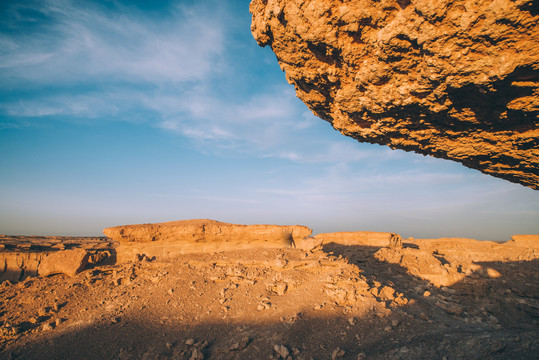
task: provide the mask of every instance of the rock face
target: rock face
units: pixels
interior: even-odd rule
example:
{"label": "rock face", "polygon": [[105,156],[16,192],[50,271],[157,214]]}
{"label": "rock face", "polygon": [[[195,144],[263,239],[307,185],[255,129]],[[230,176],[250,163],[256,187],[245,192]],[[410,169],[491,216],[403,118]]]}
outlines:
{"label": "rock face", "polygon": [[274,225],[244,225],[230,224],[208,219],[196,219],[194,220],[185,220],[162,223],[118,226],[110,228],[104,229],[104,234],[111,238],[120,242],[145,242],[152,241],[175,242],[214,243],[239,242],[243,241],[248,243],[261,241],[270,242],[281,242],[290,245],[294,239],[301,239],[312,234],[312,230],[304,226],[294,225],[290,226]]}
{"label": "rock face", "polygon": [[358,232],[346,232],[324,233],[318,234],[313,238],[319,241],[319,243],[326,244],[332,243],[350,246],[385,246],[389,245],[391,239],[394,234],[387,232],[356,231]]}
{"label": "rock face", "polygon": [[28,277],[38,276],[47,276],[61,273],[69,276],[73,276],[85,269],[88,263],[89,255],[87,251],[83,249],[73,249],[69,250],[35,252],[21,251],[6,251],[0,252],[0,282],[7,280],[11,282],[16,282],[24,279]]}
{"label": "rock face", "polygon": [[114,244],[107,238],[76,237],[16,236],[0,235],[0,283],[6,280],[13,282],[22,281],[29,277],[44,276],[61,273],[69,276],[73,276],[90,266],[109,264],[116,262]]}
{"label": "rock face", "polygon": [[202,219],[195,219],[153,224],[127,225],[103,229],[104,234],[121,243],[117,250],[118,261],[122,262],[131,260],[137,256],[165,258],[190,253],[199,253],[250,248],[267,248],[294,247],[296,242],[300,242],[313,232],[308,227],[295,225],[291,226],[271,225],[244,225],[230,224],[212,220]]}
{"label": "rock face", "polygon": [[39,275],[44,276],[61,273],[71,276],[73,276],[85,269],[88,263],[89,255],[86,250],[78,248],[80,249],[76,249],[54,252],[49,254],[43,258],[38,269]]}
{"label": "rock face", "polygon": [[294,84],[297,95],[319,117],[332,123],[335,129],[362,142],[368,142],[453,160],[491,175],[539,189],[539,173],[538,121],[539,113],[539,7],[534,0],[458,0],[454,1],[440,0],[360,0],[354,1],[332,0],[252,0],[250,10],[253,15],[252,32],[259,45],[272,47],[289,82]]}

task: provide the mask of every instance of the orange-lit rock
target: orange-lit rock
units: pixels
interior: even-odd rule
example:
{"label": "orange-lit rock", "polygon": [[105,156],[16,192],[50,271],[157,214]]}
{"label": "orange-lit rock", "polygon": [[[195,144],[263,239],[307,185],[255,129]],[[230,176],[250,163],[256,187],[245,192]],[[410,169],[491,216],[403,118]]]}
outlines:
{"label": "orange-lit rock", "polygon": [[225,223],[213,220],[201,219],[195,219],[153,224],[127,225],[108,228],[103,231],[105,235],[121,243],[117,250],[119,261],[130,260],[138,256],[165,258],[175,256],[180,254],[210,252],[256,248],[266,248],[295,247],[295,242],[300,241],[311,234],[312,230],[304,226],[294,225],[290,226],[274,225],[241,225]]}
{"label": "orange-lit rock", "polygon": [[38,269],[39,276],[47,276],[60,273],[73,276],[85,269],[88,262],[89,255],[85,249],[77,249],[67,250],[50,253],[43,257]]}
{"label": "orange-lit rock", "polygon": [[358,232],[345,232],[325,233],[317,234],[314,238],[325,244],[332,243],[351,246],[357,245],[368,246],[386,246],[388,245],[393,234],[388,232],[356,231]]}
{"label": "orange-lit rock", "polygon": [[359,141],[386,145],[390,147],[453,160],[491,175],[539,189],[538,116],[539,112],[539,17],[536,4],[530,0],[429,1],[363,0],[353,1],[331,0],[252,0],[250,10],[253,15],[252,32],[259,45],[272,48],[288,81],[295,86],[297,96],[319,117],[330,122],[338,131]]}

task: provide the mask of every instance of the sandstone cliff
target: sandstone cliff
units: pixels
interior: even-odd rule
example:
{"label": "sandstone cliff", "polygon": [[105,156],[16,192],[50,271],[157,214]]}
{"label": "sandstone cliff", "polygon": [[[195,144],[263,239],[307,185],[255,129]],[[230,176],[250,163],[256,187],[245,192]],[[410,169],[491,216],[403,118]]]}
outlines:
{"label": "sandstone cliff", "polygon": [[136,258],[168,258],[177,256],[182,254],[227,251],[252,248],[272,248],[295,247],[296,243],[300,244],[303,239],[311,234],[312,230],[307,227],[295,225],[291,226],[271,225],[242,225],[225,223],[213,220],[203,219],[195,219],[152,224],[127,225],[103,229],[104,234],[113,239],[120,242],[120,246],[116,249],[118,262],[130,261]]}
{"label": "sandstone cliff", "polygon": [[297,95],[319,117],[332,123],[335,129],[360,141],[387,145],[391,147],[453,160],[491,175],[539,189],[539,173],[538,121],[539,113],[539,7],[534,0],[430,0],[356,0],[252,0],[250,10],[253,15],[252,32],[259,45],[272,47],[289,82],[294,84]]}
{"label": "sandstone cliff", "polygon": [[211,243],[244,242],[248,243],[257,242],[271,242],[291,245],[294,239],[301,239],[312,234],[312,230],[304,226],[294,225],[290,226],[274,225],[244,225],[232,224],[206,219],[197,219],[193,220],[184,220],[162,223],[118,226],[104,229],[104,234],[111,238],[120,242],[145,242],[152,241],[198,243]]}

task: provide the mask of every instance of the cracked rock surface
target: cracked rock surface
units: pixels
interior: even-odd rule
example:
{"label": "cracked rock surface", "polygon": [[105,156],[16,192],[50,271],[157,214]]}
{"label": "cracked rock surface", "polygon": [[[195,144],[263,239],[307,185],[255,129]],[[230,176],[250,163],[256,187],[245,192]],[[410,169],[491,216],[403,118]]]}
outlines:
{"label": "cracked rock surface", "polygon": [[260,46],[271,46],[288,81],[295,86],[297,96],[319,117],[331,123],[335,129],[362,142],[374,143],[456,161],[485,173],[537,189],[539,185],[539,149],[538,144],[539,90],[539,7],[534,0],[434,0],[354,0],[253,0],[250,6],[253,35]]}

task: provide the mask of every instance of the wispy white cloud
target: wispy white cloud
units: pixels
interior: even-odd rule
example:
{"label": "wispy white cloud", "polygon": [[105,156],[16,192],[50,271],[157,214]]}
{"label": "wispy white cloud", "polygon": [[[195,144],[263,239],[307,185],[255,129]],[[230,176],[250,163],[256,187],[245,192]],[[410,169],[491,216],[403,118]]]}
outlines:
{"label": "wispy white cloud", "polygon": [[295,138],[301,136],[300,131],[308,126],[307,120],[303,119],[304,106],[295,99],[291,90],[287,88],[279,88],[248,98],[241,98],[234,101],[226,101],[211,94],[200,92],[181,99],[166,97],[145,100],[148,106],[161,112],[163,119],[157,126],[165,130],[175,132],[188,137],[203,146],[206,141],[211,141],[211,146],[217,149],[232,146],[240,151],[248,149],[266,152],[285,144],[293,143]]}
{"label": "wispy white cloud", "polygon": [[[144,13],[124,6],[113,12],[106,12],[99,7],[72,1],[44,1],[30,9],[46,18],[40,29],[30,33],[24,29],[17,33],[9,32],[0,34],[0,44],[5,45],[0,52],[0,69],[4,83],[8,80],[13,87],[22,80],[25,87],[29,83],[54,84],[65,82],[120,79],[124,81],[175,82],[201,80],[220,69],[219,58],[224,49],[225,29],[218,5],[213,12],[201,4],[201,11],[194,11],[184,6],[174,7],[170,17],[161,21],[146,17]],[[29,21],[22,14],[31,7],[26,4],[11,4],[11,15],[24,18],[9,20],[25,24]]]}

